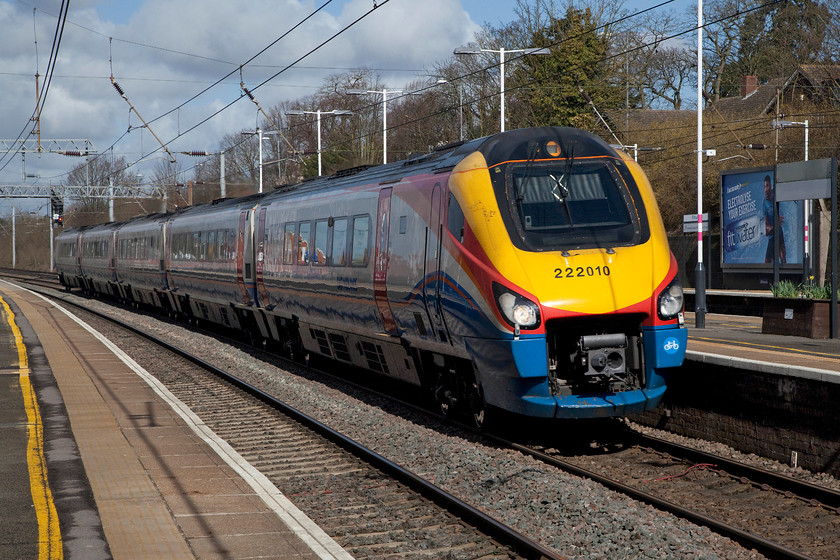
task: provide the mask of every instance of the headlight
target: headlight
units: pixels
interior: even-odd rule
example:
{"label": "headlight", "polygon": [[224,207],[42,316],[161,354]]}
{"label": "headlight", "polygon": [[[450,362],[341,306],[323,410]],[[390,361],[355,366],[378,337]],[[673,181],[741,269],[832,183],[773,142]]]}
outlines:
{"label": "headlight", "polygon": [[493,282],[493,291],[499,309],[504,319],[512,326],[518,325],[522,328],[531,329],[537,328],[540,323],[540,319],[539,306],[535,303],[521,295],[506,288],[501,285]]}
{"label": "headlight", "polygon": [[668,285],[660,294],[658,300],[658,314],[660,319],[665,320],[670,320],[676,318],[678,314],[682,311],[684,302],[683,290],[677,276],[672,280]]}

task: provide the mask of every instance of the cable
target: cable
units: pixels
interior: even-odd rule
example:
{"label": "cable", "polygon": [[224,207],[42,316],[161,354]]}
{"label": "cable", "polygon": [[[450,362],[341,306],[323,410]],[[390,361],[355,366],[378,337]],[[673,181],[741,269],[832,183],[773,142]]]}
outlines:
{"label": "cable", "polygon": [[[298,62],[306,58],[330,42],[367,17],[377,9],[387,4],[391,0],[385,0],[379,2],[372,8],[300,57],[270,77],[251,89],[252,92],[267,84],[278,76],[292,67]],[[164,144],[168,144],[187,134],[229,108],[246,96],[243,94],[184,131],[177,134]],[[249,59],[245,64],[260,55],[304,22],[301,22],[282,35],[268,46]],[[133,163],[128,165],[126,169],[148,157],[158,152],[160,147],[144,155]],[[153,122],[185,105],[183,104],[149,122]],[[235,147],[249,140],[244,138],[240,143],[236,144]],[[333,0],[328,0],[329,1],[317,10],[320,10]],[[306,18],[311,18],[314,13]],[[230,72],[226,77],[230,77]]]}
{"label": "cable", "polygon": [[[16,138],[15,143],[21,140],[28,127],[28,122],[32,120],[37,116],[39,117],[45,104],[57,58],[61,40],[69,6],[69,0],[62,0],[60,12],[60,16],[58,20],[47,69],[45,76],[45,87],[42,89],[43,93],[40,98],[26,124]],[[13,157],[19,153],[20,147],[13,152],[9,151],[0,158],[0,164],[5,160],[7,161],[0,166],[0,173],[11,163]]]}
{"label": "cable", "polygon": [[[376,10],[387,4],[391,0],[381,0],[365,13],[341,29],[294,61],[250,90],[252,92],[262,87],[275,78],[292,67],[298,62],[308,57],[361,21],[367,17]],[[244,92],[241,96],[230,102],[184,131],[171,138],[167,144],[172,142],[192,131],[235,104],[245,96]],[[143,156],[147,157],[159,151],[159,148]],[[272,43],[273,46],[280,38],[284,37],[289,33],[286,33]],[[262,51],[250,59],[251,60],[266,50]]]}

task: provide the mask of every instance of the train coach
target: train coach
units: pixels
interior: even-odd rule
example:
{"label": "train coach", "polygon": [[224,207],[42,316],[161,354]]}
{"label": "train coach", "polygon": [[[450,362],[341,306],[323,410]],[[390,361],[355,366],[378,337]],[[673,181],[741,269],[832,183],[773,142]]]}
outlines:
{"label": "train coach", "polygon": [[[651,187],[639,165],[587,132],[566,128],[535,128],[513,131],[454,145],[402,162],[350,170],[256,196],[197,207],[153,220],[158,241],[145,242],[161,250],[156,281],[147,284],[148,302],[190,318],[197,317],[247,331],[254,337],[276,342],[294,356],[318,354],[423,387],[435,396],[443,412],[466,411],[481,426],[498,409],[538,418],[592,418],[624,415],[651,409],[662,399],[669,369],[682,364],[687,336],[682,321],[682,289]],[[86,254],[56,262],[64,285],[125,294],[121,269],[129,264],[118,252],[122,225],[107,226],[117,250],[110,287],[86,278]],[[63,244],[83,247],[94,229],[61,233],[57,251],[68,251]]]}

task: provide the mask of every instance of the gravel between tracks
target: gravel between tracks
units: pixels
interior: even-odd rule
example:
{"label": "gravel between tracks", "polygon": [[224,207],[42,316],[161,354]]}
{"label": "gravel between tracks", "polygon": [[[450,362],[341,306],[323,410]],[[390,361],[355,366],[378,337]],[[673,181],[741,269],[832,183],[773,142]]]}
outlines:
{"label": "gravel between tracks", "polygon": [[[555,471],[541,463],[510,450],[496,448],[481,441],[459,435],[456,430],[406,411],[396,415],[389,412],[393,405],[355,397],[353,389],[339,390],[290,367],[282,368],[257,360],[247,353],[215,339],[138,314],[132,321],[139,327],[154,333],[257,386],[394,461],[413,470],[465,501],[474,505],[570,559],[669,559],[724,560],[759,559],[763,557],[703,528],[629,499],[594,482]],[[125,313],[103,304],[87,300],[86,304],[125,319]],[[740,455],[719,444],[707,443],[719,454]],[[797,468],[800,479],[808,474]],[[754,458],[765,466],[768,460]],[[777,470],[791,470],[779,464]],[[819,477],[815,481],[825,483],[826,479]]]}

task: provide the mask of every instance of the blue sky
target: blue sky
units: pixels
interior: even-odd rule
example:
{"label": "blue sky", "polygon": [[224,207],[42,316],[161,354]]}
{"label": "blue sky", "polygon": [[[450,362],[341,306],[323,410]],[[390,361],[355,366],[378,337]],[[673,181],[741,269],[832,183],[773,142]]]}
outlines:
{"label": "blue sky", "polygon": [[[240,75],[231,75],[225,82],[178,109],[186,101],[260,51],[296,23],[324,4],[324,0],[73,0],[45,110],[41,117],[42,139],[89,139],[100,152],[113,146],[113,152],[131,162],[155,147],[155,139],[141,127],[136,113],[153,122],[153,131],[175,150],[214,150],[223,136],[256,127],[257,114],[253,104],[240,102],[201,125],[203,119],[238,98]],[[372,0],[334,0],[324,11],[243,69],[242,78],[249,88],[268,80],[257,96],[264,107],[315,93],[326,76],[364,66],[379,69],[386,87],[398,88],[429,73],[435,64],[451,56],[453,48],[467,43],[484,22],[496,25],[514,20],[515,0],[390,0],[348,31],[304,59],[299,68],[272,79],[272,75],[372,8]],[[0,0],[0,91],[4,91],[4,103],[0,105],[0,139],[13,139],[29,126],[26,122],[34,107],[34,73],[44,76],[61,0]],[[26,158],[26,173],[39,174],[41,183],[61,183],[64,173],[78,162],[65,157],[48,154]],[[22,177],[20,155],[13,162],[0,161],[0,184],[20,184]],[[137,110],[133,115],[108,80],[112,73]],[[622,6],[631,11],[651,7],[659,1],[626,0]],[[666,9],[688,12],[697,4],[691,0],[675,0]]]}

